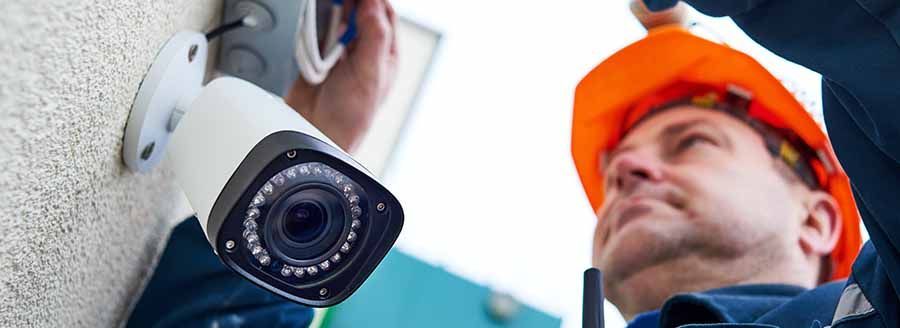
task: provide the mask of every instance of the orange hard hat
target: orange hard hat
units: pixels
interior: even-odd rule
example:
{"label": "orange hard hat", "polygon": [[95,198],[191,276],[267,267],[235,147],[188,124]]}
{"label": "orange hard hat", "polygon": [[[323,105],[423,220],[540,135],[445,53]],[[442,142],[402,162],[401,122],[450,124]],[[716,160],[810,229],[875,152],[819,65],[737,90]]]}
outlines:
{"label": "orange hard hat", "polygon": [[646,106],[639,106],[641,102],[676,84],[706,85],[721,89],[736,87],[748,94],[752,107],[750,116],[776,128],[790,131],[813,152],[810,162],[817,184],[837,200],[842,220],[842,231],[836,246],[831,255],[831,279],[846,278],[861,245],[860,218],[852,194],[848,177],[839,164],[826,135],[806,110],[780,82],[751,57],[729,47],[698,37],[679,27],[666,26],[652,29],[647,36],[617,52],[589,72],[578,84],[575,94],[571,146],[574,162],[587,197],[595,212],[601,207],[604,196],[604,168],[601,159],[606,153],[614,148],[631,126],[651,110]]}

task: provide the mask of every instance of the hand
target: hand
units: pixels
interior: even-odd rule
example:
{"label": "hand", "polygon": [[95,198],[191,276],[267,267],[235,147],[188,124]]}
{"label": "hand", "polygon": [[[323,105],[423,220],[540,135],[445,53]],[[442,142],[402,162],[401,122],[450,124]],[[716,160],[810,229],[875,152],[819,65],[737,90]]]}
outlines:
{"label": "hand", "polygon": [[668,9],[656,12],[650,11],[646,6],[642,0],[630,0],[630,8],[633,14],[647,30],[660,26],[667,25],[686,25],[687,17],[687,7],[683,2],[679,2],[676,6]]}
{"label": "hand", "polygon": [[292,107],[347,152],[353,152],[370,126],[377,108],[384,99],[393,83],[397,67],[396,22],[395,12],[387,0],[357,0],[346,3],[349,8],[354,5],[358,8],[356,14],[358,33],[356,39],[350,43],[344,55],[331,70],[328,76],[322,84],[313,87],[301,78],[297,79],[285,98],[286,103]]}

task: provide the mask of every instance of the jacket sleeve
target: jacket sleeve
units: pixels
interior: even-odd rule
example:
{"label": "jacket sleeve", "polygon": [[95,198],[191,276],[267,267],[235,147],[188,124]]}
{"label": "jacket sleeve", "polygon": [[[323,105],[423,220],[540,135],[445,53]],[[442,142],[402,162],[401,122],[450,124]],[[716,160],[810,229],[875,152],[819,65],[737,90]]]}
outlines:
{"label": "jacket sleeve", "polygon": [[[900,287],[900,259],[900,152],[900,38],[900,1],[890,0],[688,0],[698,11],[717,16],[730,16],[754,40],[783,57],[820,73],[823,77],[823,104],[828,132],[840,161],[851,179],[860,212],[884,271],[896,291]],[[656,10],[674,6],[678,0],[645,0],[649,8]]]}
{"label": "jacket sleeve", "polygon": [[259,288],[230,270],[215,256],[196,218],[191,217],[176,226],[150,280],[128,320],[127,328],[152,327],[305,327],[309,325],[313,317],[313,311]]}

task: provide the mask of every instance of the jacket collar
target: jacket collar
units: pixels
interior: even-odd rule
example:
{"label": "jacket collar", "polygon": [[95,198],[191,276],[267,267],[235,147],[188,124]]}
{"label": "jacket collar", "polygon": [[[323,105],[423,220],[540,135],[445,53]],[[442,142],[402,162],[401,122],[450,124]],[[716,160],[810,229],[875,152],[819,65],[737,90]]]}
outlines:
{"label": "jacket collar", "polygon": [[716,289],[698,293],[679,294],[666,301],[661,310],[660,327],[676,327],[684,324],[713,323],[730,323],[753,322],[761,316],[782,305],[808,289],[802,287],[776,284],[755,284],[751,285],[739,285]]}

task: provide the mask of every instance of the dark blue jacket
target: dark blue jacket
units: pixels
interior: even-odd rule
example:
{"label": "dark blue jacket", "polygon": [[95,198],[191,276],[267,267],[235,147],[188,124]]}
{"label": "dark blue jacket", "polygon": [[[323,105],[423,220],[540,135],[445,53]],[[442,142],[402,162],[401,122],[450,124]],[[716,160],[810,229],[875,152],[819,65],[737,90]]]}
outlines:
{"label": "dark blue jacket", "polygon": [[682,294],[671,298],[664,304],[659,319],[661,327],[676,327],[689,324],[729,323],[727,324],[746,323],[768,324],[783,327],[820,327],[830,322],[845,284],[844,280],[827,284],[811,290],[800,287],[784,285],[743,285],[717,289],[701,293]]}
{"label": "dark blue jacket", "polygon": [[[784,327],[823,328],[837,321],[836,327],[897,327],[896,322],[886,321],[883,326],[877,312],[855,286],[860,286],[851,280],[841,280],[822,285],[810,290],[795,286],[771,284],[739,285],[702,292],[676,295],[665,302],[658,316],[649,316],[645,318],[659,321],[650,323],[644,320],[639,324],[634,322],[629,327],[745,327]],[[859,258],[877,259],[874,248],[868,243]],[[854,272],[861,272],[867,264],[858,261],[854,268]]]}
{"label": "dark blue jacket", "polygon": [[197,219],[192,216],[174,228],[165,250],[161,256],[155,271],[128,320],[127,328],[156,327],[254,327],[295,328],[308,326],[313,319],[313,311],[262,289],[228,269],[215,255]]}
{"label": "dark blue jacket", "polygon": [[[861,216],[871,238],[861,251],[848,281],[839,285],[829,284],[792,296],[779,292],[754,296],[746,293],[764,291],[773,286],[727,289],[724,295],[714,292],[675,296],[662,308],[661,324],[666,328],[691,323],[747,323],[746,327],[764,326],[795,327],[900,327],[900,294],[895,286],[900,285],[900,41],[900,0],[687,0],[690,4],[703,13],[715,16],[730,16],[750,37],[777,54],[822,74],[824,114],[828,132],[840,161],[850,177]],[[677,0],[644,0],[652,10],[672,7]]]}

